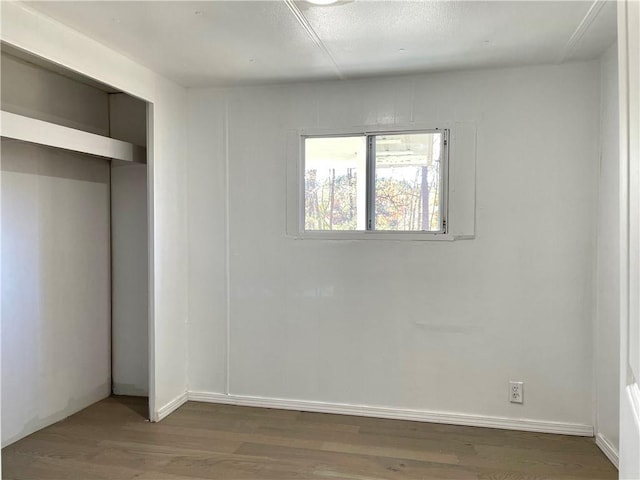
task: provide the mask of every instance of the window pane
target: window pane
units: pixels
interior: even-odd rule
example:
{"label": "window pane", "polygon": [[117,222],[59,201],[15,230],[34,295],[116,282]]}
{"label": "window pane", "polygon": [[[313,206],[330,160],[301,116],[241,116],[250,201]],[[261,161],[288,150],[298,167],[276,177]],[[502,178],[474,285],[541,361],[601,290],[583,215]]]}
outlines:
{"label": "window pane", "polygon": [[366,136],[349,137],[305,138],[305,230],[365,230],[366,216]]}
{"label": "window pane", "polygon": [[442,197],[441,164],[442,133],[378,135],[375,140],[375,230],[406,231],[442,231],[441,199]]}

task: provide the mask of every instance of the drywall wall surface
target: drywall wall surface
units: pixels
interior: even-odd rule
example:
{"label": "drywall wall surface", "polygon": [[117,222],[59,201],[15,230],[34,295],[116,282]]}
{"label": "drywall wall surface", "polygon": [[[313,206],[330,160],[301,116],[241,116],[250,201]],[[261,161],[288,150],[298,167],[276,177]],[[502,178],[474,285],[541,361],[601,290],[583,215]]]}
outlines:
{"label": "drywall wall surface", "polygon": [[154,196],[154,250],[156,276],[155,281],[155,367],[156,391],[158,410],[179,397],[184,399],[187,386],[187,329],[188,307],[187,299],[188,265],[186,194],[187,147],[186,142],[186,92],[182,89],[167,81],[156,83],[156,93],[163,101],[154,104],[153,147],[154,151],[153,174]]}
{"label": "drywall wall surface", "polygon": [[[207,205],[214,212],[207,222],[190,222],[191,266],[209,246],[220,247],[219,178],[228,155],[229,365],[221,364],[224,305],[220,305],[221,275],[206,275],[207,286],[191,285],[191,291],[208,289],[190,297],[190,365],[190,385],[220,390],[224,368],[229,368],[229,393],[236,395],[469,414],[592,425],[593,305],[599,117],[599,66],[597,62],[564,65],[461,72],[409,77],[232,89],[227,95],[226,129],[220,127],[221,90],[190,90],[190,141],[201,149],[190,154],[190,179],[202,169],[203,177],[190,183],[189,208],[205,217]],[[472,122],[477,126],[476,167],[476,238],[451,242],[297,240],[286,236],[287,183],[295,180],[287,177],[287,137],[293,129],[404,125],[413,123]],[[525,382],[523,405],[508,403],[508,381]],[[226,155],[214,145],[228,145]]]}
{"label": "drywall wall surface", "polygon": [[227,343],[226,306],[227,302],[226,273],[226,220],[226,147],[223,134],[225,130],[226,94],[225,90],[192,90],[188,96],[188,142],[189,146],[188,181],[189,267],[189,373],[190,389],[201,391],[225,392],[227,376],[226,367]]}
{"label": "drywall wall surface", "polygon": [[94,87],[70,79],[59,74],[48,71],[2,52],[1,59],[2,82],[1,87],[1,106],[2,110],[102,135],[109,135],[109,111],[108,94]]}
{"label": "drywall wall surface", "polygon": [[[147,184],[147,166],[122,162],[111,162],[112,277],[112,381],[113,393],[121,395],[147,396],[149,392],[149,288],[148,269],[149,243]],[[111,137],[138,145],[146,146],[147,124],[147,106],[145,102],[122,93],[109,94],[109,127]]]}
{"label": "drywall wall surface", "polygon": [[145,99],[154,96],[154,85],[158,75],[149,69],[138,64],[92,39],[30,8],[25,3],[17,2],[3,2],[0,6],[2,30],[0,34],[3,40],[11,46],[43,58],[134,96]]}
{"label": "drywall wall surface", "polygon": [[110,293],[109,162],[72,153],[4,139],[1,144],[2,166],[2,382],[2,442],[4,446],[110,395]]}
{"label": "drywall wall surface", "polygon": [[109,137],[132,143],[136,145],[146,146],[147,140],[147,103],[123,93],[114,93],[109,95]]}
{"label": "drywall wall surface", "polygon": [[175,400],[183,397],[187,387],[186,325],[188,312],[187,297],[186,161],[186,93],[184,89],[94,40],[18,2],[1,2],[1,22],[0,39],[12,46],[42,57],[150,103],[153,120],[149,125],[150,142],[147,147],[152,160],[148,166],[150,200],[149,207],[149,227],[152,239],[150,254],[151,284],[150,327],[150,407],[152,419],[158,419],[160,410],[169,411]]}
{"label": "drywall wall surface", "polygon": [[148,319],[148,236],[147,213],[147,165],[118,163],[111,164],[111,226],[112,248],[112,377],[113,393],[119,395],[147,396],[149,380],[148,355],[149,351]]}
{"label": "drywall wall surface", "polygon": [[604,436],[617,452],[619,440],[619,390],[620,336],[619,325],[620,321],[619,258],[619,159],[618,76],[617,45],[615,44],[601,57],[601,143],[599,181],[597,272],[597,285],[596,346],[595,368],[596,380],[596,413],[597,433]]}

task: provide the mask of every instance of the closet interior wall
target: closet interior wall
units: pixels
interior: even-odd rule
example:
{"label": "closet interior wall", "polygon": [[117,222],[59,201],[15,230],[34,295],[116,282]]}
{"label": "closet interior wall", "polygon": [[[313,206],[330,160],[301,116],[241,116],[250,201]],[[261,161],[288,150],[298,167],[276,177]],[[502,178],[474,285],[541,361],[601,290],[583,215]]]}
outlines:
{"label": "closet interior wall", "polygon": [[[113,393],[117,395],[147,396],[149,392],[148,307],[148,233],[147,210],[147,169],[145,164],[111,160],[111,228],[112,250],[112,371]],[[110,137],[146,147],[146,126],[147,104],[124,93],[109,94],[110,114]]]}
{"label": "closet interior wall", "polygon": [[[1,145],[2,271],[2,446],[7,445],[114,393],[148,395],[147,223],[146,164],[127,164],[68,150],[19,141],[3,137]],[[13,54],[2,47],[1,109],[8,112],[146,146],[146,103],[73,74],[65,75],[59,68]]]}

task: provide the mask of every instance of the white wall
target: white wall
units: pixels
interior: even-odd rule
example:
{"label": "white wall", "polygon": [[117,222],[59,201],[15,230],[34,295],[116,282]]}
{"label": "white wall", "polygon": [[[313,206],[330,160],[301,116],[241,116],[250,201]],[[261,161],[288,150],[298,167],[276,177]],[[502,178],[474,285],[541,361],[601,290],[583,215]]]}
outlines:
{"label": "white wall", "polygon": [[147,216],[147,165],[135,164],[115,164],[111,165],[111,183],[112,269],[113,274],[112,293],[112,374],[113,394],[120,395],[148,396],[149,391],[149,371],[148,356],[149,352],[148,305],[148,239]]}
{"label": "white wall", "polygon": [[[190,252],[189,391],[407,409],[558,422],[586,427],[592,425],[593,306],[599,118],[599,64],[593,63],[463,72],[410,77],[221,90],[189,90],[189,246]],[[289,129],[440,122],[468,121],[477,123],[477,206],[475,239],[447,242],[293,240],[285,236],[286,138]],[[525,405],[507,402],[508,380],[525,381]],[[228,175],[228,244],[224,237],[224,174]],[[229,263],[229,304],[225,304],[225,278],[220,268]],[[225,324],[228,307],[230,330]]]}
{"label": "white wall", "polygon": [[226,147],[224,137],[226,96],[224,91],[210,90],[194,90],[188,96],[188,113],[189,117],[188,136],[189,153],[188,176],[189,271],[189,389],[222,392],[226,390],[227,325],[226,250],[226,174],[225,157]]}
{"label": "white wall", "polygon": [[152,178],[153,198],[150,229],[153,233],[154,281],[154,305],[155,319],[153,327],[154,369],[155,407],[150,408],[161,416],[171,412],[163,407],[186,401],[187,378],[188,260],[186,190],[187,151],[186,136],[186,92],[168,81],[157,79],[155,93],[158,100],[154,102],[152,135],[153,163],[148,166],[148,175]]}
{"label": "white wall", "polygon": [[1,84],[2,98],[2,110],[101,135],[109,135],[109,94],[92,86],[84,84],[3,53],[1,57],[2,80]]}
{"label": "white wall", "polygon": [[110,323],[110,286],[109,165],[107,161],[59,150],[3,139],[2,144],[2,320],[2,415],[3,421],[2,442],[3,446],[65,417],[109,395],[111,390]]}
{"label": "white wall", "polygon": [[153,121],[149,126],[151,141],[148,147],[151,151],[152,161],[148,167],[150,200],[149,228],[153,239],[153,247],[150,253],[151,279],[151,312],[150,381],[150,407],[152,418],[157,419],[183,400],[187,385],[186,348],[187,344],[186,325],[188,310],[187,297],[186,166],[186,93],[184,89],[101,44],[17,2],[1,2],[2,26],[0,34],[2,41],[42,57],[152,103]]}
{"label": "white wall", "polygon": [[620,141],[620,277],[620,390],[619,479],[632,480],[640,478],[640,283],[640,171],[640,67],[640,2],[622,1],[617,3],[618,11],[618,43],[620,115],[619,119]]}
{"label": "white wall", "polygon": [[619,198],[620,192],[619,181],[618,75],[617,46],[615,43],[601,58],[601,144],[599,178],[597,271],[597,289],[595,378],[596,386],[596,424],[598,441],[609,445],[617,455],[619,441],[619,407],[620,317],[620,294],[619,281],[620,275]]}
{"label": "white wall", "polygon": [[147,103],[124,93],[112,93],[108,95],[109,109],[108,113],[109,121],[109,137],[132,143],[135,145],[146,146],[147,142]]}
{"label": "white wall", "polygon": [[[111,193],[112,259],[112,377],[113,393],[119,395],[147,396],[149,392],[149,384],[148,271],[148,238],[147,165],[113,161],[111,165]],[[111,137],[139,145],[146,145],[147,108],[146,103],[122,93],[109,94],[109,132]]]}

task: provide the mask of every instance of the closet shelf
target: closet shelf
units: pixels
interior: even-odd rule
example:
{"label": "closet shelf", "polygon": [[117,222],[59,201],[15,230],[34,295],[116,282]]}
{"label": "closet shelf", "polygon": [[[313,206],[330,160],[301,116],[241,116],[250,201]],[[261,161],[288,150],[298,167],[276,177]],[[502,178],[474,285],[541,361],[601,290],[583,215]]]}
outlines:
{"label": "closet shelf", "polygon": [[13,139],[47,146],[54,147],[117,160],[140,163],[146,163],[146,148],[122,141],[99,135],[16,114],[1,110],[0,125],[0,136]]}

